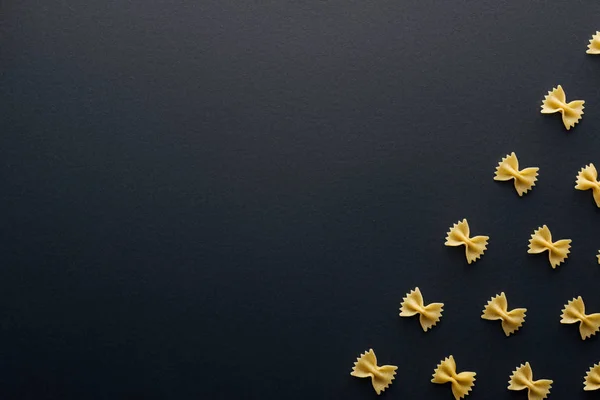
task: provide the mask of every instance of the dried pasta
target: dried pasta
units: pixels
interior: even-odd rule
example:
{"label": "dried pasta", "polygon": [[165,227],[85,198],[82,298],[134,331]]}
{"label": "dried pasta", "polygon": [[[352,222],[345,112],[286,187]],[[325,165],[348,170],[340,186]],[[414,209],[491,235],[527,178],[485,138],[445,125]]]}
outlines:
{"label": "dried pasta", "polygon": [[600,54],[600,33],[598,30],[592,37],[589,42],[588,49],[586,52],[588,54]]}
{"label": "dried pasta", "polygon": [[424,332],[436,325],[441,318],[444,304],[442,303],[431,303],[425,306],[420,289],[417,287],[408,293],[403,299],[400,310],[400,317],[409,317],[420,313],[419,321]]}
{"label": "dried pasta", "polygon": [[452,226],[447,234],[445,245],[448,246],[459,246],[464,245],[465,249],[466,259],[469,264],[475,261],[481,257],[487,248],[487,245],[489,238],[488,236],[478,236],[470,237],[470,229],[467,220],[463,219],[462,221],[459,221]]}
{"label": "dried pasta", "polygon": [[594,164],[590,163],[590,164],[582,168],[579,172],[576,179],[576,184],[575,189],[584,191],[587,190],[592,190],[593,197],[598,208],[600,208],[600,183],[598,180],[598,174]]}
{"label": "dried pasta", "polygon": [[507,300],[504,292],[500,292],[502,293],[492,298],[486,305],[480,318],[488,320],[502,320],[502,328],[506,336],[508,336],[517,331],[523,324],[525,319],[527,308],[518,308],[508,311],[507,306]]}
{"label": "dried pasta", "polygon": [[587,373],[584,379],[584,391],[594,391],[600,389],[600,363],[599,363],[592,366]]}
{"label": "dried pasta", "polygon": [[600,328],[600,313],[589,314],[585,314],[585,306],[582,297],[578,296],[567,303],[562,311],[560,323],[565,324],[570,324],[579,323],[579,329],[582,340],[584,340],[596,334]]}
{"label": "dried pasta", "polygon": [[368,349],[370,350],[360,355],[355,363],[350,375],[361,378],[371,378],[372,385],[378,395],[382,393],[392,382],[396,374],[397,366],[388,365],[378,366],[376,357],[373,349]]}
{"label": "dried pasta", "polygon": [[559,85],[548,93],[545,97],[542,103],[541,110],[541,114],[550,114],[558,112],[562,113],[562,120],[566,129],[569,130],[577,124],[582,117],[585,101],[581,100],[577,100],[567,103],[565,93],[561,85]]}
{"label": "dried pasta", "polygon": [[555,268],[565,260],[570,252],[570,247],[571,239],[563,239],[553,242],[551,233],[549,229],[546,225],[544,225],[533,232],[529,241],[529,247],[528,254],[538,254],[548,250],[549,254],[549,260],[553,269]]}
{"label": "dried pasta", "polygon": [[458,400],[468,395],[473,388],[476,374],[475,372],[464,372],[456,373],[456,363],[452,355],[451,355],[439,363],[434,371],[432,382],[438,384],[444,384],[450,382],[452,390],[455,400]]}
{"label": "dried pasta", "polygon": [[531,190],[537,180],[537,177],[539,168],[535,167],[530,167],[519,170],[519,162],[515,153],[513,151],[510,155],[506,155],[499,163],[496,169],[494,180],[499,181],[505,181],[514,180],[514,186],[519,196],[521,196]]}
{"label": "dried pasta", "polygon": [[597,255],[598,263],[599,264],[600,264],[600,249],[599,252],[598,250],[599,254]]}
{"label": "dried pasta", "polygon": [[528,400],[540,400],[548,397],[553,382],[552,380],[544,379],[534,381],[532,370],[530,364],[527,362],[518,367],[510,376],[508,390],[518,391],[528,389]]}

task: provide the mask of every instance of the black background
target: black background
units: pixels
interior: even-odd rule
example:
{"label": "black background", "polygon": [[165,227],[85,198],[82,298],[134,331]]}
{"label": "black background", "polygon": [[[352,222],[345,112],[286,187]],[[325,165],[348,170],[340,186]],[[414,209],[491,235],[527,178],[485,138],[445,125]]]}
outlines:
{"label": "black background", "polygon": [[[535,377],[554,379],[552,399],[593,399],[598,393],[583,393],[585,371],[600,358],[600,339],[580,340],[577,327],[558,324],[563,303],[582,294],[589,311],[600,311],[600,268],[595,257],[600,246],[600,214],[589,193],[573,190],[577,171],[590,161],[600,165],[600,58],[584,54],[589,38],[600,26],[598,0],[562,1],[440,0],[316,1],[147,0],[59,1],[1,1],[0,206],[0,397],[11,399],[375,399],[370,383],[348,375],[357,356],[372,346],[381,362],[399,365],[397,380],[380,398],[451,399],[450,387],[429,383],[434,367],[444,357],[453,353],[460,369],[477,371],[477,382],[469,399],[525,399],[527,394],[506,391],[509,374],[521,362],[530,361]],[[419,285],[427,302],[445,302],[444,318],[432,331],[423,334],[416,318],[398,318],[398,306],[404,294]],[[520,199],[511,184],[491,180],[498,160],[515,150],[523,166],[539,166],[540,178],[533,191]],[[528,307],[526,324],[515,336],[505,338],[499,323],[479,319],[485,301],[504,290],[512,307]],[[556,84],[562,84],[569,100],[584,99],[586,107],[582,122],[567,133],[558,115],[540,115],[541,98]],[[546,257],[526,254],[530,233],[547,223],[556,238],[573,238],[571,257],[554,271]],[[490,235],[488,250],[480,261],[467,266],[463,250],[442,245],[449,225],[467,217],[473,233]]]}

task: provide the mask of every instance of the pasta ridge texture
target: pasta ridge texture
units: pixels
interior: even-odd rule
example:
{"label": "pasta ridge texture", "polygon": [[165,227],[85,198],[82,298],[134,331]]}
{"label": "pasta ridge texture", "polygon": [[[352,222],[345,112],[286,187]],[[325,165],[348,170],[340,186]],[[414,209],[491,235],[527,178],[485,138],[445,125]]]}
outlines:
{"label": "pasta ridge texture", "polygon": [[431,303],[425,306],[420,290],[417,286],[415,289],[406,294],[402,301],[399,315],[402,317],[409,317],[420,313],[419,321],[424,332],[436,325],[441,318],[444,304],[442,303]]}
{"label": "pasta ridge texture", "polygon": [[600,362],[591,367],[584,378],[584,391],[592,391],[600,389]]}
{"label": "pasta ridge texture", "polygon": [[519,196],[521,196],[531,190],[537,180],[539,168],[535,167],[530,167],[519,170],[519,162],[516,155],[513,151],[511,154],[505,156],[499,163],[496,169],[494,180],[499,181],[507,181],[513,179],[514,181],[514,186]]}
{"label": "pasta ridge texture", "polygon": [[376,357],[373,349],[371,349],[362,354],[357,359],[350,375],[361,378],[371,378],[372,385],[378,395],[385,391],[395,378],[397,366],[388,365],[378,366]]}
{"label": "pasta ridge texture", "polygon": [[579,172],[577,176],[575,189],[584,191],[587,190],[592,190],[593,197],[598,208],[600,205],[600,183],[598,180],[598,174],[596,169],[593,163],[590,164],[582,168]]}
{"label": "pasta ridge texture", "polygon": [[584,340],[596,334],[600,328],[600,313],[588,314],[585,313],[585,307],[584,302],[581,296],[578,296],[567,303],[562,311],[560,324],[573,324],[579,322],[579,329],[582,340]]}
{"label": "pasta ridge texture", "polygon": [[489,300],[484,309],[481,318],[488,320],[502,320],[502,328],[506,336],[508,336],[518,330],[524,324],[527,308],[518,308],[508,311],[507,308],[507,301],[504,291]]}
{"label": "pasta ridge texture", "polygon": [[597,31],[592,37],[589,42],[588,49],[586,52],[588,54],[600,54],[600,31]]}
{"label": "pasta ridge texture", "polygon": [[470,237],[470,229],[467,220],[463,219],[462,221],[459,221],[452,226],[447,234],[445,245],[448,246],[458,246],[465,245],[465,253],[468,264],[470,264],[480,258],[487,248],[487,245],[489,238],[488,236],[478,236]]}
{"label": "pasta ridge texture", "polygon": [[577,124],[582,117],[585,101],[581,100],[577,100],[567,103],[565,93],[561,85],[548,92],[543,101],[541,107],[541,114],[550,114],[560,112],[562,116],[563,123],[566,129],[569,130]]}
{"label": "pasta ridge texture", "polygon": [[546,379],[542,379],[535,381],[533,379],[533,373],[529,362],[522,364],[510,376],[508,390],[518,391],[528,389],[528,400],[541,400],[548,397],[553,381]]}
{"label": "pasta ridge texture", "polygon": [[529,241],[529,247],[528,254],[538,254],[548,250],[549,254],[549,260],[552,267],[554,269],[565,260],[570,252],[570,247],[571,239],[564,239],[553,242],[551,233],[549,229],[545,224],[543,226],[535,230]]}
{"label": "pasta ridge texture", "polygon": [[451,383],[452,391],[455,399],[458,400],[468,395],[473,388],[476,374],[475,372],[464,372],[456,373],[456,363],[452,355],[451,355],[439,363],[434,371],[432,382],[438,384]]}

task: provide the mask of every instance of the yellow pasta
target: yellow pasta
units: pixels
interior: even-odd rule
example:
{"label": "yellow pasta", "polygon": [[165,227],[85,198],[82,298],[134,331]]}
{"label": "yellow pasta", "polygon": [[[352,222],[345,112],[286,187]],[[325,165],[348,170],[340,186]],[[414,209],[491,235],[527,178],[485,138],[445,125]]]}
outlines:
{"label": "yellow pasta", "polygon": [[374,352],[371,348],[370,350],[360,355],[357,359],[351,372],[351,375],[360,378],[371,378],[372,385],[378,395],[382,393],[392,382],[395,377],[397,366],[388,365],[378,366],[376,357]]}
{"label": "yellow pasta", "polygon": [[597,255],[598,263],[599,264],[600,264],[600,249],[599,252],[598,250],[599,254]]}
{"label": "yellow pasta", "polygon": [[567,303],[562,311],[560,324],[574,324],[579,322],[579,329],[582,340],[584,340],[596,334],[600,328],[600,313],[588,314],[590,315],[585,314],[585,306],[582,297],[578,296]]}
{"label": "yellow pasta", "polygon": [[538,254],[548,250],[549,254],[549,260],[553,269],[555,268],[565,260],[570,252],[570,243],[573,242],[569,239],[562,239],[552,243],[552,236],[549,228],[545,225],[544,225],[533,232],[529,241],[529,247],[528,254]]}
{"label": "yellow pasta", "polygon": [[590,163],[590,164],[582,168],[579,172],[576,179],[576,184],[575,189],[584,191],[587,190],[592,190],[593,197],[598,208],[600,205],[600,183],[598,180],[598,174],[594,164]]}
{"label": "yellow pasta", "polygon": [[578,123],[584,113],[583,110],[585,101],[581,100],[577,100],[566,103],[566,96],[562,87],[559,85],[548,93],[545,97],[542,103],[541,110],[541,114],[550,114],[558,112],[562,113],[562,118],[564,126],[568,130]]}
{"label": "yellow pasta", "polygon": [[594,391],[600,389],[600,363],[599,363],[592,366],[587,373],[584,379],[584,391]]}
{"label": "yellow pasta", "polygon": [[552,380],[544,379],[534,381],[532,371],[530,364],[527,362],[518,367],[510,376],[508,390],[518,391],[528,389],[528,400],[540,400],[548,397],[553,382]]}
{"label": "yellow pasta", "polygon": [[476,374],[475,372],[466,372],[456,373],[456,364],[452,354],[439,363],[434,371],[432,382],[438,384],[451,383],[452,392],[456,400],[460,399],[468,395],[473,388]]}
{"label": "yellow pasta", "polygon": [[525,319],[527,308],[517,308],[510,311],[507,310],[507,300],[504,292],[501,292],[501,294],[491,298],[488,302],[483,311],[481,318],[488,320],[502,320],[502,328],[506,336],[508,336],[518,330],[523,324]]}
{"label": "yellow pasta", "polygon": [[469,264],[475,261],[481,257],[487,248],[487,245],[489,238],[488,236],[478,236],[470,237],[470,229],[467,220],[463,219],[452,226],[447,234],[445,245],[448,246],[459,246],[464,245],[465,249],[466,259]]}
{"label": "yellow pasta", "polygon": [[598,30],[592,37],[589,42],[588,49],[586,52],[588,54],[600,54],[600,33]]}
{"label": "yellow pasta", "polygon": [[539,168],[533,167],[525,168],[519,171],[519,162],[515,153],[513,151],[510,155],[506,155],[499,163],[496,169],[494,180],[499,181],[505,181],[514,180],[514,186],[519,196],[522,196],[535,186],[535,182],[537,178]]}
{"label": "yellow pasta", "polygon": [[425,306],[420,289],[417,287],[407,294],[402,301],[399,315],[402,317],[410,317],[420,313],[419,319],[422,329],[426,331],[436,325],[441,318],[444,304],[442,303],[432,303]]}

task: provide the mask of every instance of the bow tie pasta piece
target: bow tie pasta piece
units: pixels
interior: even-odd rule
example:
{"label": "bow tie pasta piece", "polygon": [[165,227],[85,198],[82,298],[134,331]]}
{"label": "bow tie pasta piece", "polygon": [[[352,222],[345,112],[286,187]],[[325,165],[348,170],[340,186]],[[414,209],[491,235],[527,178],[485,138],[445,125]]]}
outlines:
{"label": "bow tie pasta piece", "polygon": [[[600,263],[600,254],[597,255],[598,263],[599,265]],[[600,253],[600,249],[598,252]]]}
{"label": "bow tie pasta piece", "polygon": [[459,246],[464,245],[467,262],[470,264],[480,258],[487,248],[487,245],[489,238],[488,236],[479,236],[469,237],[470,233],[470,229],[467,220],[465,219],[456,223],[452,226],[447,234],[445,245],[448,246]]}
{"label": "bow tie pasta piece", "polygon": [[588,49],[586,52],[588,54],[600,54],[600,33],[598,30],[592,37],[589,42]]}
{"label": "bow tie pasta piece", "polygon": [[527,308],[517,308],[510,311],[507,310],[507,300],[504,292],[501,292],[501,294],[491,298],[488,302],[483,311],[481,318],[488,320],[502,320],[502,328],[506,336],[508,336],[517,331],[523,324],[525,319]]}
{"label": "bow tie pasta piece", "polygon": [[525,168],[519,171],[519,163],[516,155],[513,151],[510,155],[506,155],[499,163],[496,169],[494,180],[499,181],[505,181],[514,180],[514,186],[519,196],[522,196],[534,187],[536,182],[539,168],[533,167]]}
{"label": "bow tie pasta piece", "polygon": [[540,400],[548,397],[553,381],[551,380],[544,379],[533,381],[533,376],[530,364],[527,361],[523,366],[523,364],[514,371],[510,377],[508,389],[510,390],[517,391],[528,389],[528,400]]}
{"label": "bow tie pasta piece", "polygon": [[552,236],[549,228],[545,225],[544,225],[533,232],[529,241],[529,247],[528,254],[538,254],[548,250],[549,254],[549,260],[552,267],[554,269],[565,260],[570,252],[570,247],[571,239],[562,239],[552,243]]}
{"label": "bow tie pasta piece", "polygon": [[579,329],[582,340],[584,340],[596,334],[600,328],[600,313],[596,313],[587,315],[585,313],[585,306],[582,297],[578,296],[567,303],[562,311],[560,323],[563,324],[570,324],[579,323]]}
{"label": "bow tie pasta piece", "polygon": [[598,180],[598,174],[594,164],[590,163],[590,164],[582,168],[578,174],[576,180],[576,184],[575,189],[584,191],[588,190],[592,190],[593,197],[598,208],[600,208],[600,183]]}
{"label": "bow tie pasta piece", "polygon": [[468,395],[473,388],[476,374],[475,372],[466,372],[456,373],[456,364],[452,354],[439,363],[434,371],[432,383],[443,384],[450,382],[455,400],[458,400]]}
{"label": "bow tie pasta piece", "polygon": [[374,352],[371,348],[370,350],[360,355],[355,363],[350,375],[360,378],[371,378],[372,385],[378,395],[382,393],[392,382],[395,377],[397,366],[388,365],[378,366],[376,357]]}
{"label": "bow tie pasta piece", "polygon": [[542,103],[541,110],[541,114],[550,114],[560,112],[562,115],[563,124],[568,131],[577,124],[582,117],[585,102],[582,100],[577,100],[566,103],[566,96],[562,87],[559,85],[548,93],[545,97]]}
{"label": "bow tie pasta piece", "polygon": [[402,317],[410,317],[420,313],[420,324],[424,332],[436,325],[441,318],[444,304],[442,303],[432,303],[424,306],[424,301],[420,289],[417,287],[407,294],[402,301],[399,315]]}
{"label": "bow tie pasta piece", "polygon": [[600,389],[600,363],[599,363],[592,366],[587,373],[584,379],[584,391],[594,391]]}

